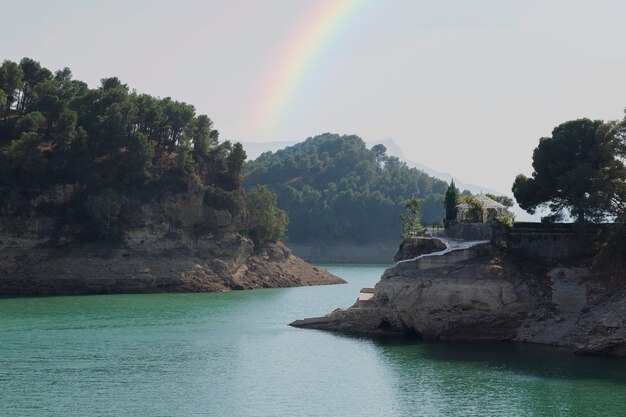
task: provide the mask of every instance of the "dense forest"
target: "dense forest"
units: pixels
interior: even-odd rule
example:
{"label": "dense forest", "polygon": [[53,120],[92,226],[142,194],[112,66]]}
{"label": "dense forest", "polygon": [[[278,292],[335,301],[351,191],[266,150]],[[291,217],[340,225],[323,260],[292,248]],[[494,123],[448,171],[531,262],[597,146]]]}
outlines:
{"label": "dense forest", "polygon": [[246,164],[244,182],[246,187],[264,184],[278,195],[278,204],[289,216],[288,240],[294,242],[308,242],[323,243],[347,241],[360,243],[399,239],[402,228],[400,214],[405,212],[405,201],[417,197],[421,203],[421,222],[427,225],[444,220],[444,196],[448,186],[445,182],[429,176],[417,169],[410,168],[396,157],[386,155],[386,148],[381,144],[369,149],[359,136],[343,136],[325,133],[274,153],[268,152]]}
{"label": "dense forest", "polygon": [[[53,73],[31,58],[24,58],[18,63],[5,60],[0,67],[0,197],[0,216],[17,216],[44,215],[57,219],[57,230],[79,230],[76,239],[84,241],[119,241],[123,239],[124,219],[132,217],[132,207],[124,207],[125,195],[149,199],[170,192],[184,192],[192,187],[203,187],[205,205],[229,210],[234,217],[247,218],[245,197],[242,188],[242,170],[246,155],[240,143],[218,142],[218,133],[208,115],[198,115],[192,105],[166,98],[159,98],[135,92],[115,77],[102,79],[99,87],[90,89],[86,83],[74,79],[68,67]],[[32,205],[32,201],[51,188],[67,185],[74,189],[71,200],[61,203]],[[272,238],[279,238],[287,220],[281,215],[279,225],[272,228]],[[244,227],[246,232],[251,232],[250,225],[260,223],[255,219]],[[268,209],[268,204],[258,205],[257,210]],[[263,232],[254,234],[263,241]]]}

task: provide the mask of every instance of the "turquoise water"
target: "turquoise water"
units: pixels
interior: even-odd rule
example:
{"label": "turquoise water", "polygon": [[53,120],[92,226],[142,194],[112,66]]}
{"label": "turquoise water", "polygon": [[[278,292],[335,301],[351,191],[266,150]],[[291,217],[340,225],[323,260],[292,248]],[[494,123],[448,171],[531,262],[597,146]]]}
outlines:
{"label": "turquoise water", "polygon": [[615,416],[626,415],[626,359],[582,357],[545,347],[507,343],[430,343],[407,339],[366,338],[287,327],[293,319],[324,314],[339,306],[349,306],[355,301],[359,288],[375,284],[384,268],[376,266],[329,266],[325,267],[350,282],[346,285],[248,291],[214,294],[109,295],[99,296],[0,299],[0,416]]}

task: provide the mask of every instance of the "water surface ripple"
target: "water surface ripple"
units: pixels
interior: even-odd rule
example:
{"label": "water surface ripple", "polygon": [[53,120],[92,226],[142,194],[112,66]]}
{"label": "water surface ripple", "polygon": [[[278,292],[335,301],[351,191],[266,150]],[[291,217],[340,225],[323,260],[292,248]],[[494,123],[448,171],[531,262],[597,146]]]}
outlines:
{"label": "water surface ripple", "polygon": [[399,338],[368,338],[287,327],[287,323],[295,319],[324,314],[339,306],[351,306],[361,287],[373,286],[384,269],[380,266],[325,266],[329,270],[350,282],[346,285],[246,291],[216,294],[179,294],[20,298],[0,299],[0,416],[515,416],[626,416],[626,359],[582,357],[546,347],[508,343],[435,343]]}

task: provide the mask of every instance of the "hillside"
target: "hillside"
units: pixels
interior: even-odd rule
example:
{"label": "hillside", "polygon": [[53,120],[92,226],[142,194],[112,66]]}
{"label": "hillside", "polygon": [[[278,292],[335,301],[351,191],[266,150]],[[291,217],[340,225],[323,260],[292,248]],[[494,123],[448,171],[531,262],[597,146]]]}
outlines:
{"label": "hillside", "polygon": [[[477,185],[464,182],[457,172],[454,176],[451,173],[435,170],[425,164],[411,160],[405,155],[405,151],[391,138],[386,139],[366,142],[367,149],[370,149],[381,143],[387,150],[387,155],[397,157],[402,162],[406,163],[409,168],[415,168],[422,171],[428,175],[435,178],[449,183],[453,178],[457,187],[462,191],[467,190],[473,194],[488,193],[495,195],[510,195],[510,190],[500,191],[492,189],[483,185]],[[243,143],[247,156],[248,160],[256,160],[261,154],[269,151],[274,152],[286,147],[295,145],[297,142],[280,141],[270,142],[252,142],[244,141]],[[539,221],[541,217],[540,213],[532,215],[522,209],[515,203],[511,210],[517,221]]]}
{"label": "hillside", "polygon": [[400,215],[404,210],[404,201],[414,197],[421,199],[421,218],[424,225],[443,220],[443,200],[447,183],[429,176],[422,171],[409,167],[397,157],[387,155],[385,147],[381,145],[368,149],[364,141],[357,136],[343,136],[327,133],[278,151],[264,153],[255,160],[246,164],[244,181],[245,187],[261,184],[266,185],[278,195],[278,205],[287,212],[290,222],[287,235],[290,242],[312,242],[323,243],[346,242],[363,243],[388,240],[397,241],[401,231]]}
{"label": "hillside", "polygon": [[197,114],[193,105],[137,93],[116,78],[104,78],[96,89],[74,79],[68,68],[53,73],[32,59],[25,58],[19,63],[3,61],[0,70],[0,294],[59,294],[117,292],[205,291],[336,282],[340,281],[305,264],[278,242],[284,231],[286,220],[283,212],[272,206],[273,196],[267,190],[259,189],[245,195],[242,186],[242,174],[245,152],[240,144],[218,141],[218,133],[209,117]]}

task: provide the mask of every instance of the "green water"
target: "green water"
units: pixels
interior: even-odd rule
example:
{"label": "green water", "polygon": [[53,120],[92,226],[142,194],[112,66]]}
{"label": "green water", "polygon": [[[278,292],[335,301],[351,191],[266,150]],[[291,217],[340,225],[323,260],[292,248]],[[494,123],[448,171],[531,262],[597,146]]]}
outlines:
{"label": "green water", "polygon": [[327,313],[336,307],[352,305],[360,288],[373,285],[383,271],[383,267],[327,266],[329,270],[349,281],[347,285],[233,292],[221,294],[112,295],[100,296],[0,299],[0,416],[615,416],[626,415],[626,359],[582,357],[545,347],[504,343],[445,344],[402,339],[377,339],[290,328],[286,324],[295,319]]}

